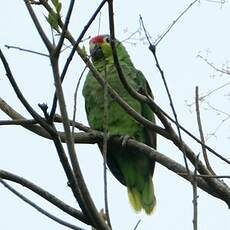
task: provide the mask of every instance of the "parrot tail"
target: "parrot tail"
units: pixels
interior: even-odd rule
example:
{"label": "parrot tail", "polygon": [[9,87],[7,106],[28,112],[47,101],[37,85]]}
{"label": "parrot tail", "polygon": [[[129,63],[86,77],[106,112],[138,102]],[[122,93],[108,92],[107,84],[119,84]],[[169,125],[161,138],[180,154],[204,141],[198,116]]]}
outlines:
{"label": "parrot tail", "polygon": [[128,194],[129,200],[132,206],[136,212],[140,212],[142,209],[143,208],[146,214],[151,215],[153,212],[155,208],[156,204],[156,199],[154,194],[154,190],[153,186],[152,177],[149,177],[149,178],[148,182],[147,180],[142,191],[140,191],[135,187],[128,187]]}
{"label": "parrot tail", "polygon": [[140,194],[138,190],[134,187],[130,188],[128,186],[128,194],[129,200],[132,206],[136,212],[140,212],[142,208],[141,200],[140,198]]}

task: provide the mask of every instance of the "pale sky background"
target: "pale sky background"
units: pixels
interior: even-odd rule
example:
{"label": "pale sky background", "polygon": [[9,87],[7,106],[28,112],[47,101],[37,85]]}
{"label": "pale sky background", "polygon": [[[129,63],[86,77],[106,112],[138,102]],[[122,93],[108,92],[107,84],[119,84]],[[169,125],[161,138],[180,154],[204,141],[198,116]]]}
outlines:
{"label": "pale sky background", "polygon": [[[190,103],[194,102],[195,85],[199,85],[201,95],[205,95],[210,91],[229,81],[229,76],[218,74],[196,55],[200,54],[221,68],[223,64],[227,64],[230,57],[229,47],[230,35],[229,29],[230,13],[230,7],[229,3],[222,4],[205,1],[201,1],[192,7],[188,13],[177,24],[161,43],[157,50],[160,63],[164,71],[175,105],[180,123],[184,125],[187,129],[198,135],[196,119],[194,108],[186,106],[186,100]],[[24,94],[36,110],[40,112],[37,104],[45,102],[50,106],[54,88],[50,65],[48,58],[14,50],[7,50],[4,45],[12,45],[47,53],[35,29],[22,0],[20,1],[5,1],[1,5],[0,13],[1,17],[0,23],[1,29],[0,46],[6,56],[14,74],[16,80]],[[162,230],[174,229],[181,230],[192,230],[192,186],[186,181],[160,165],[157,165],[154,176],[155,191],[157,199],[157,208],[154,215],[147,217],[143,214],[135,214],[129,204],[126,189],[109,173],[108,179],[109,201],[111,219],[114,230],[132,230],[140,218],[139,230],[157,229]],[[0,126],[1,145],[0,152],[0,168],[27,178],[55,195],[72,206],[77,206],[70,190],[66,185],[67,181],[52,142],[42,138],[20,127],[12,127]],[[139,28],[139,13],[143,16],[146,28],[154,40],[161,35],[176,18],[192,1],[178,0],[147,1],[130,1],[116,0],[114,6],[116,25],[116,35],[121,41]],[[40,229],[61,230],[66,228],[42,215],[0,185],[0,229],[8,230],[15,229]],[[148,80],[153,91],[157,102],[166,112],[171,113],[169,103],[159,74],[155,67],[153,59],[147,45],[140,40],[139,34],[124,44],[137,68],[143,72]],[[76,145],[76,150],[78,154],[81,167],[91,194],[95,201],[98,209],[102,209],[104,204],[103,191],[103,173],[101,156],[96,145]],[[228,208],[224,202],[198,190],[199,194],[198,204],[199,208],[199,229],[207,230],[228,229],[230,225],[230,217]],[[70,26],[70,31],[76,38],[100,2],[95,0],[76,1],[75,9]],[[73,95],[75,87],[84,65],[76,54],[64,84],[65,94],[70,115],[73,109]],[[20,103],[6,78],[4,69],[0,63],[0,96],[16,110],[29,118],[28,114]],[[208,141],[209,145],[229,159],[229,132],[230,124],[227,120],[220,129]],[[57,209],[27,190],[15,184],[11,184],[22,193],[52,213],[70,222],[86,229],[90,229]],[[206,135],[212,133],[224,117],[208,107],[206,103],[202,103],[202,116],[203,124]],[[216,108],[229,113],[229,85],[206,99]],[[158,150],[170,157],[183,163],[182,153],[177,150],[169,141],[159,138]],[[229,165],[225,164],[215,157],[210,156],[210,162],[218,175],[230,175]],[[77,120],[87,125],[83,97],[79,91],[78,102]],[[101,20],[100,33],[108,33],[107,7],[101,13]],[[97,18],[84,38],[98,34],[99,18]],[[184,135],[182,136],[198,155],[201,151],[200,146]],[[43,24],[46,24],[44,17],[46,12],[35,6]],[[0,110],[0,120],[9,119]],[[62,0],[64,11],[69,1]],[[46,25],[46,31],[50,36],[50,28]],[[64,54],[63,62],[68,54],[68,49]],[[87,46],[88,40],[83,44]]]}

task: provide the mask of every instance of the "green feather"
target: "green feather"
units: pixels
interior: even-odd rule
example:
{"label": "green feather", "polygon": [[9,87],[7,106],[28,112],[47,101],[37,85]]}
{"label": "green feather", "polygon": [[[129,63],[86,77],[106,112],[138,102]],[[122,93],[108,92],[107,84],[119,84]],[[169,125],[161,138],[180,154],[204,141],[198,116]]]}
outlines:
{"label": "green feather", "polygon": [[[156,204],[152,179],[154,165],[147,156],[136,153],[121,146],[116,146],[109,142],[107,152],[107,163],[111,171],[118,180],[127,187],[129,199],[135,211],[140,211],[143,209],[147,214],[151,214]],[[152,147],[156,148],[156,134],[142,126],[137,121],[124,111],[124,109],[112,98],[108,94],[108,130],[110,135],[129,136]],[[140,102],[132,97],[123,86],[119,79],[113,60],[110,44],[102,44],[101,52],[103,52],[99,59],[93,59],[95,66],[102,76],[106,78],[111,87],[137,112],[141,114],[148,119],[155,122],[154,115],[150,109],[146,104]],[[90,71],[87,75],[83,88],[83,94],[85,98],[85,104],[88,121],[90,126],[94,129],[103,131],[104,95],[103,89]],[[151,93],[150,89],[146,80],[142,73],[134,67],[126,50],[120,42],[116,41],[117,51],[121,67],[128,83],[136,90],[140,92],[147,91],[150,95]],[[106,48],[106,53],[102,50]],[[102,149],[100,145],[98,146]]]}

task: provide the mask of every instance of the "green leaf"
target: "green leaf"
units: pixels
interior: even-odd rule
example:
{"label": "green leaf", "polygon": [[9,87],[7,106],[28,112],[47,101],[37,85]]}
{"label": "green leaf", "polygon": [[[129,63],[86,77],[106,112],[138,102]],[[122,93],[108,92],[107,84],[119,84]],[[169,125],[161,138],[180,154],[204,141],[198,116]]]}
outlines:
{"label": "green leaf", "polygon": [[62,6],[61,2],[58,1],[60,0],[52,0],[52,4],[53,4],[57,13],[60,14],[60,13]]}
{"label": "green leaf", "polygon": [[87,52],[85,46],[83,45],[81,49],[82,53],[86,58],[87,56]]}
{"label": "green leaf", "polygon": [[59,2],[57,5],[56,10],[59,15],[60,15],[60,12],[62,7],[62,3]]}
{"label": "green leaf", "polygon": [[59,29],[59,24],[58,26],[59,19],[59,15],[57,13],[51,12],[53,13],[49,13],[48,17],[46,17],[46,18],[48,22],[51,26],[52,28],[58,32],[60,32]]}
{"label": "green leaf", "polygon": [[51,0],[52,4],[56,7],[57,3],[58,5],[59,0]]}
{"label": "green leaf", "polygon": [[54,7],[53,11],[50,12],[48,16],[49,17],[46,17],[47,20],[51,27],[59,33],[60,33],[59,28],[59,21],[61,17],[60,14],[60,12],[62,8],[62,2],[61,4],[60,0],[51,0],[52,3]]}

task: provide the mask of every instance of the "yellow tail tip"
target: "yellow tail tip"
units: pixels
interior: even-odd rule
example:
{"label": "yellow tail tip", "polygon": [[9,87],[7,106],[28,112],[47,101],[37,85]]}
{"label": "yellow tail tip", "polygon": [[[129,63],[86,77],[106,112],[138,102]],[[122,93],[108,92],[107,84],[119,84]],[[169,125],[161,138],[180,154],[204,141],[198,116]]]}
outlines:
{"label": "yellow tail tip", "polygon": [[133,188],[128,188],[128,194],[129,200],[135,212],[139,212],[143,209],[147,215],[151,215],[154,213],[156,206],[156,199],[153,191],[148,198],[151,196],[151,199],[147,199],[148,200],[143,199],[143,194],[140,193],[136,188],[132,187]]}
{"label": "yellow tail tip", "polygon": [[128,194],[129,200],[132,206],[135,211],[136,212],[140,212],[142,210],[142,206],[139,193],[136,189],[132,189],[128,188]]}

